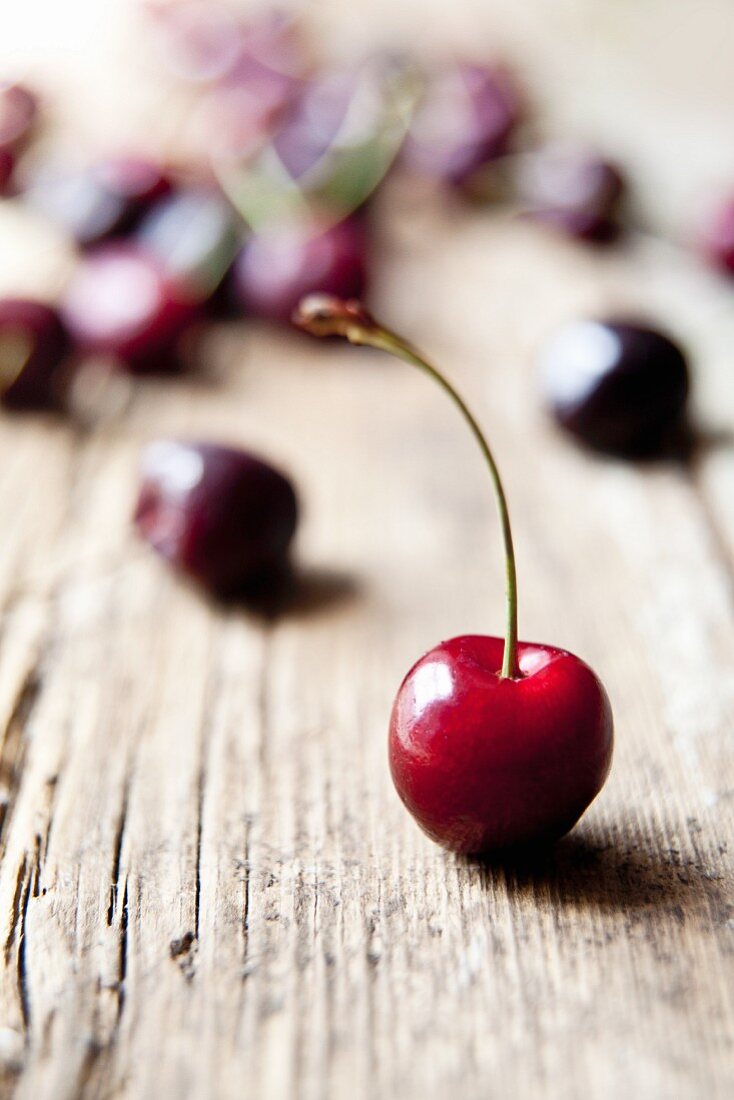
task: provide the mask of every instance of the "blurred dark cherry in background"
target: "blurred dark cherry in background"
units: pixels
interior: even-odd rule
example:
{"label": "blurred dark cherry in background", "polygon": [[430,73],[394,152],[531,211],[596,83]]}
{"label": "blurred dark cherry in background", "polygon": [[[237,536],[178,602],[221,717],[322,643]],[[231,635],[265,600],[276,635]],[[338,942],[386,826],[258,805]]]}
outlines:
{"label": "blurred dark cherry in background", "polygon": [[0,82],[0,150],[20,151],[26,146],[32,135],[37,121],[38,111],[38,100],[35,94],[23,85],[15,83]]}
{"label": "blurred dark cherry in background", "polygon": [[24,298],[0,298],[0,402],[7,408],[15,410],[42,410],[59,408],[61,402],[60,375],[62,365],[69,349],[69,340],[58,313],[54,308],[42,302]]}
{"label": "blurred dark cherry in background", "polygon": [[202,304],[215,301],[221,304],[225,300],[218,292],[237,252],[246,228],[226,198],[212,184],[178,188],[152,206],[138,227],[135,237],[138,246],[152,257],[169,278],[184,289],[189,300]]}
{"label": "blurred dark cherry in background", "polygon": [[623,176],[615,165],[590,149],[564,144],[552,144],[518,158],[517,185],[518,197],[531,218],[581,240],[602,243],[615,239],[619,231],[618,215],[625,188]]}
{"label": "blurred dark cherry in background", "polygon": [[9,149],[0,149],[0,197],[6,197],[12,194],[14,189],[13,177],[15,166],[15,156]]}
{"label": "blurred dark cherry in background", "polygon": [[62,316],[75,343],[83,351],[114,357],[120,367],[133,373],[168,372],[177,369],[176,344],[181,334],[197,318],[197,305],[187,294],[186,289],[169,276],[153,258],[135,243],[114,242],[102,246],[83,257],[70,282],[62,299]]}
{"label": "blurred dark cherry in background", "polygon": [[243,593],[259,584],[270,584],[287,565],[290,545],[297,526],[298,510],[296,495],[290,480],[254,454],[213,443],[188,443],[160,440],[148,446],[142,456],[140,489],[134,519],[140,534],[170,565],[221,596]]}
{"label": "blurred dark cherry in background", "polygon": [[171,181],[166,171],[156,162],[137,156],[117,156],[106,158],[88,166],[61,170],[47,168],[38,173],[28,186],[26,194],[31,205],[65,231],[80,247],[87,248],[109,239],[127,234],[136,226],[152,203],[171,190]]}
{"label": "blurred dark cherry in background", "polygon": [[414,173],[460,187],[468,183],[474,173],[507,151],[511,137],[521,117],[521,107],[517,92],[505,69],[461,62],[446,67],[431,76],[422,102],[416,111],[403,152],[403,163]]}
{"label": "blurred dark cherry in background", "polygon": [[630,456],[651,456],[663,450],[673,434],[684,426],[684,416],[689,387],[687,360],[680,348],[661,332],[622,319],[576,321],[565,325],[550,339],[540,357],[540,380],[549,409],[559,425],[582,442],[601,451]]}
{"label": "blurred dark cherry in background", "polygon": [[366,232],[362,218],[352,217],[329,225],[322,222],[286,223],[254,234],[245,244],[234,264],[232,276],[234,293],[243,310],[251,315],[281,324],[290,324],[293,313],[302,297],[311,293],[322,292],[345,298],[362,297],[366,289],[368,268]]}

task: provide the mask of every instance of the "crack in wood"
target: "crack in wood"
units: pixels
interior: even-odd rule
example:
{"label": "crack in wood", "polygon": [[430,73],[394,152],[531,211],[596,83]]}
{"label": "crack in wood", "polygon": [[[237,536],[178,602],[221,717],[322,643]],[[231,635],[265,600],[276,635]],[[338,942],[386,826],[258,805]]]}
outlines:
{"label": "crack in wood", "polygon": [[129,773],[125,782],[113,849],[113,861],[109,903],[107,911],[107,924],[110,928],[114,921],[119,893],[119,880],[122,848],[127,818],[130,780]]}
{"label": "crack in wood", "polygon": [[0,783],[7,788],[7,796],[0,805],[0,854],[2,854],[3,840],[12,815],[22,773],[26,747],[24,734],[40,696],[42,685],[40,670],[43,654],[39,653],[20,685],[0,741]]}

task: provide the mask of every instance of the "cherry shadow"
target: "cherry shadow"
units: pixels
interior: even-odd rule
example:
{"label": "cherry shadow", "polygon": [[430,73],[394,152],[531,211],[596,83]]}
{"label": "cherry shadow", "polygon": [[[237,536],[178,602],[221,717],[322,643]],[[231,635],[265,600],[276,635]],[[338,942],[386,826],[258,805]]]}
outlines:
{"label": "cherry shadow", "polygon": [[702,896],[715,895],[718,889],[717,881],[691,861],[682,860],[678,852],[670,848],[643,845],[641,839],[628,837],[616,830],[607,834],[600,830],[579,829],[546,849],[530,852],[521,850],[504,853],[495,857],[467,857],[463,862],[477,871],[485,888],[494,889],[503,881],[510,895],[546,898],[551,904],[561,906],[591,906],[604,910],[636,911],[662,907],[683,917],[683,906]]}
{"label": "cherry shadow", "polygon": [[326,614],[353,602],[360,597],[362,589],[355,577],[343,571],[324,567],[303,567],[296,569],[290,569],[261,578],[249,588],[219,602],[227,610],[245,611],[268,624],[284,619],[304,619]]}

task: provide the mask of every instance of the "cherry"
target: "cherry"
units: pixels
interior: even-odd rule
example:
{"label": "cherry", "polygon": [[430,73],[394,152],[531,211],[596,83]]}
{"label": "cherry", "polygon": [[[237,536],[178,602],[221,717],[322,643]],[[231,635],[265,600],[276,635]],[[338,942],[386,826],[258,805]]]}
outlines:
{"label": "cherry", "polygon": [[730,198],[719,205],[708,214],[699,231],[699,241],[701,250],[710,263],[729,275],[734,275],[734,198]]}
{"label": "cherry", "polygon": [[404,148],[403,161],[413,172],[458,186],[464,185],[474,173],[507,150],[509,140],[520,118],[520,105],[515,91],[507,74],[502,69],[461,62],[441,70],[429,84],[424,101],[417,111]]}
{"label": "cherry", "polygon": [[343,335],[353,343],[379,348],[421,369],[438,383],[462,414],[480,448],[492,479],[504,545],[507,589],[505,638],[465,635],[440,644],[419,659],[399,687],[390,722],[389,753],[392,778],[403,802],[431,838],[453,851],[483,854],[553,840],[568,832],[601,789],[611,764],[613,727],[610,705],[602,684],[584,662],[564,650],[545,645],[517,643],[517,585],[513,544],[506,499],[493,454],[476,420],[449,381],[412,346],[374,320],[359,304],[316,295],[300,304],[297,322],[316,335]]}
{"label": "cherry", "polygon": [[239,247],[242,230],[229,202],[214,187],[198,186],[177,190],[164,197],[150,209],[138,228],[136,238],[139,245],[157,261],[168,276],[185,287],[191,298],[200,302],[208,301],[218,288]]}
{"label": "cherry", "polygon": [[271,580],[285,567],[298,516],[297,498],[290,480],[255,455],[218,444],[159,441],[150,445],[143,454],[141,484],[134,520],[140,534],[170,564],[205,587],[221,595],[235,594]]}
{"label": "cherry", "polygon": [[152,203],[170,190],[172,182],[158,164],[141,157],[121,156],[108,158],[90,166],[60,173],[52,170],[39,175],[28,189],[28,199],[38,210],[60,226],[82,247],[90,247],[110,238],[126,234],[138,223]]}
{"label": "cherry", "polygon": [[618,233],[617,213],[625,188],[624,179],[616,166],[590,150],[566,145],[552,145],[522,158],[518,175],[518,187],[521,199],[527,204],[531,216],[574,237],[588,241],[605,242],[614,239]]}
{"label": "cherry", "polygon": [[540,366],[541,383],[551,412],[560,425],[583,442],[595,448],[617,454],[634,456],[657,452],[673,432],[681,426],[689,388],[689,378],[686,360],[680,348],[661,332],[622,320],[583,320],[564,325],[552,338],[541,355]]}
{"label": "cherry", "polygon": [[134,243],[105,244],[84,257],[66,290],[62,303],[62,315],[72,337],[83,350],[110,355],[118,359],[121,366],[135,373],[170,369],[174,364],[175,343],[183,330],[196,317],[196,304],[187,293],[186,289],[169,276],[153,258]]}
{"label": "cherry", "polygon": [[68,338],[57,312],[50,306],[32,299],[6,298],[0,300],[0,400],[5,407],[15,410],[40,410],[60,407],[60,396],[59,386],[60,370],[68,349]]}
{"label": "cherry", "polygon": [[356,296],[364,293],[367,279],[366,237],[362,223],[357,217],[352,217],[329,225],[324,222],[294,222],[272,227],[255,234],[247,241],[235,262],[233,270],[233,284],[234,292],[242,307],[253,315],[282,324],[290,323],[293,313],[302,297],[318,291],[343,296]]}
{"label": "cherry", "polygon": [[38,111],[38,102],[36,96],[23,85],[0,82],[0,150],[18,151],[26,145],[31,135],[36,122]]}

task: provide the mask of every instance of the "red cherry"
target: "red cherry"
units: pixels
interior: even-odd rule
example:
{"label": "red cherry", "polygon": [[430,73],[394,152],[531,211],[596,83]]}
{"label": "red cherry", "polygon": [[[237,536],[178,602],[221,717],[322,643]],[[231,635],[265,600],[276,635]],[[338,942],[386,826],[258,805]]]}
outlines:
{"label": "red cherry", "polygon": [[119,359],[122,365],[135,373],[171,369],[175,344],[182,331],[196,317],[196,305],[186,294],[186,290],[167,275],[156,261],[140,248],[130,243],[117,243],[100,247],[82,260],[67,289],[62,302],[62,315],[72,337],[83,350],[111,355]]}
{"label": "red cherry", "polygon": [[358,302],[344,302],[318,294],[302,302],[295,320],[316,336],[343,335],[353,343],[373,346],[415,365],[436,381],[462,414],[487,463],[495,495],[505,551],[506,585],[506,637],[463,636],[438,645],[418,661],[402,683],[392,711],[388,749],[392,774],[399,796],[428,835],[447,848],[464,853],[485,853],[554,840],[571,828],[602,787],[611,763],[613,732],[611,708],[602,685],[586,664],[568,652],[545,645],[517,643],[517,586],[513,545],[506,499],[494,457],[476,420],[450,382],[411,345],[373,319]]}
{"label": "red cherry", "polygon": [[270,580],[285,566],[297,522],[297,499],[290,481],[269,464],[246,452],[221,445],[158,441],[150,445],[143,454],[141,486],[134,519],[140,535],[169,563],[212,591],[226,596]]}
{"label": "red cherry", "polygon": [[0,400],[5,407],[16,410],[40,410],[56,408],[60,405],[59,379],[61,366],[68,350],[69,340],[56,310],[44,303],[30,299],[7,298],[0,300]]}
{"label": "red cherry", "polygon": [[550,646],[523,644],[518,645],[519,678],[501,678],[504,641],[498,637],[462,636],[443,643],[422,657],[406,676],[395,700],[390,725],[389,750],[391,773],[399,796],[427,834],[439,843],[457,852],[472,853],[514,847],[536,841],[549,841],[566,834],[601,789],[610,767],[612,748],[612,715],[605,689],[586,664],[571,654]]}
{"label": "red cherry", "polygon": [[15,167],[15,155],[9,150],[0,148],[0,197],[7,197],[13,193],[13,175]]}
{"label": "red cherry", "polygon": [[233,286],[235,295],[244,309],[256,316],[282,324],[290,323],[294,311],[305,294],[321,292],[347,297],[359,296],[364,293],[367,275],[366,236],[361,222],[354,217],[331,225],[299,223],[285,225],[262,231],[248,240],[236,260],[233,269]]}
{"label": "red cherry", "polygon": [[608,243],[619,235],[618,211],[625,189],[625,180],[616,165],[589,149],[563,144],[553,144],[521,158],[517,181],[519,193],[532,218],[577,239],[597,243]]}

